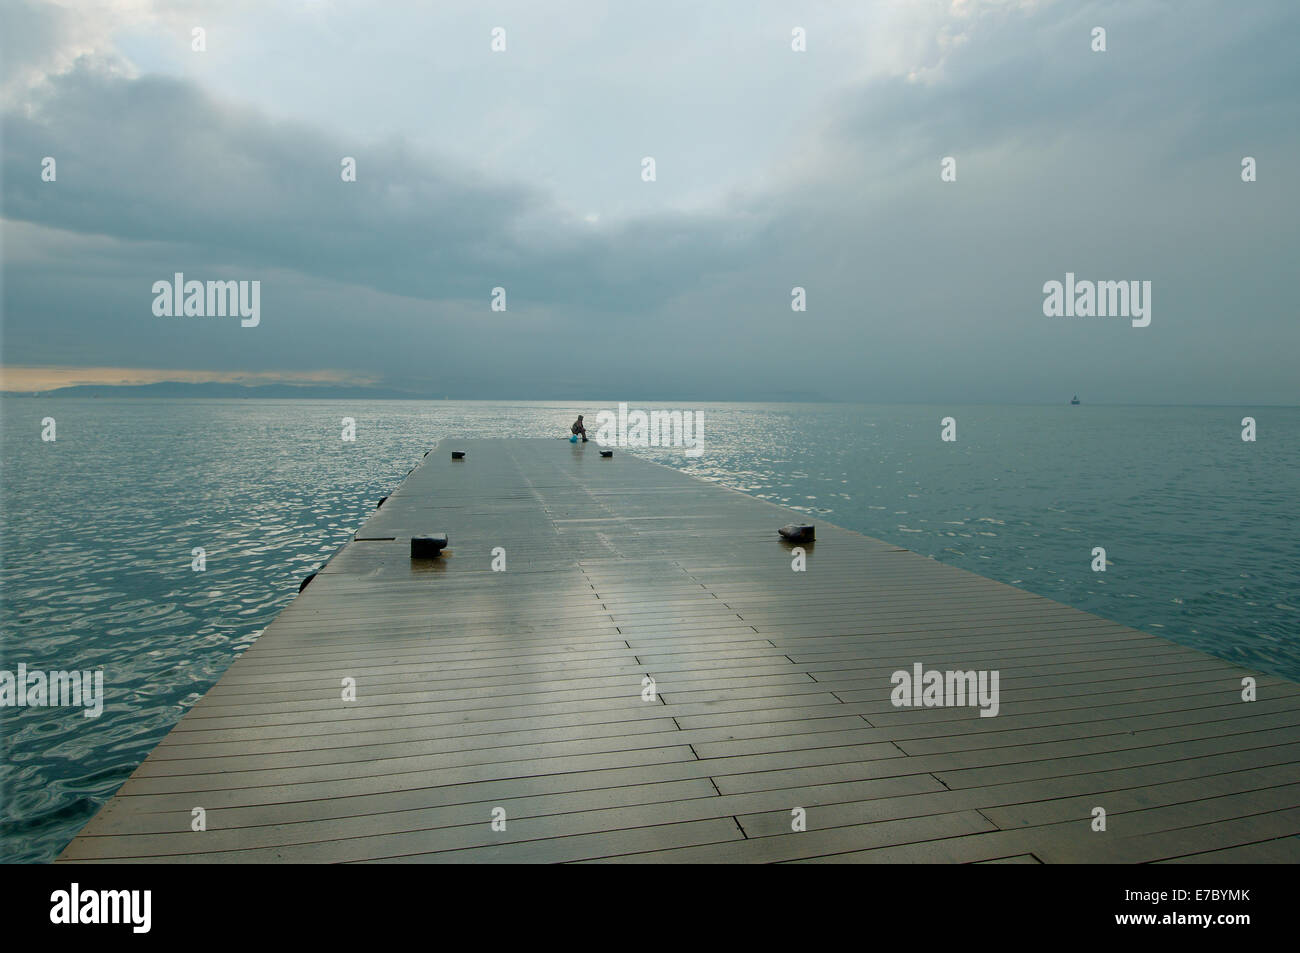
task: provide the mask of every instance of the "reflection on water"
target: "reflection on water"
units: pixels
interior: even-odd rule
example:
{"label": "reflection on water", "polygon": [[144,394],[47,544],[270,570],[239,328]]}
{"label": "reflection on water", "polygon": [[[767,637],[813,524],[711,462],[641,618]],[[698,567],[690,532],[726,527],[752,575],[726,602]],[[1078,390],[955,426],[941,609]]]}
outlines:
{"label": "reflection on water", "polygon": [[[3,401],[2,669],[105,669],[106,707],[98,720],[71,709],[0,709],[6,757],[0,771],[0,858],[50,860],[296,592],[299,581],[339,546],[441,436],[560,436],[576,416],[618,406],[542,403],[22,399]],[[706,451],[694,459],[678,451],[634,451],[717,482],[1259,669],[1300,679],[1295,581],[1300,569],[1292,528],[1300,522],[1298,410],[1252,408],[1261,428],[1257,444],[1239,440],[1241,411],[1225,408],[992,407],[705,404],[663,407],[703,411]],[[41,443],[38,424],[45,415],[57,417],[57,443]],[[940,418],[957,417],[958,442],[940,442]],[[1106,573],[1089,570],[1093,546],[1106,547]],[[340,440],[345,415],[357,419],[356,443]],[[205,549],[206,571],[190,571],[193,548]]]}

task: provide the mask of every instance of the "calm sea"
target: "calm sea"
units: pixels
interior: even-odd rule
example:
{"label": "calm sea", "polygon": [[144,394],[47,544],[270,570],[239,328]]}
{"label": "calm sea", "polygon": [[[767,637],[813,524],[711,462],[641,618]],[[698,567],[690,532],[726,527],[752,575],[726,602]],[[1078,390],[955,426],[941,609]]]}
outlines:
{"label": "calm sea", "polygon": [[[295,595],[299,581],[345,541],[431,445],[443,436],[552,436],[564,433],[577,413],[594,414],[615,404],[16,398],[0,402],[3,524],[0,540],[0,670],[105,669],[107,703],[101,718],[85,719],[78,709],[0,709],[0,859],[41,862],[53,858],[170,728]],[[641,405],[703,412],[706,452],[694,460],[672,451],[644,451],[663,463],[1251,667],[1300,680],[1300,545],[1300,408],[962,407],[738,404]],[[1247,414],[1258,420],[1258,441],[1242,442],[1240,420]],[[1104,546],[1110,565],[1104,574],[1090,570],[1092,547]],[[940,420],[955,417],[957,442],[940,441]],[[341,441],[343,416],[356,419],[356,443]],[[41,420],[55,417],[57,441],[41,441]],[[195,546],[206,551],[206,571],[190,570]]]}

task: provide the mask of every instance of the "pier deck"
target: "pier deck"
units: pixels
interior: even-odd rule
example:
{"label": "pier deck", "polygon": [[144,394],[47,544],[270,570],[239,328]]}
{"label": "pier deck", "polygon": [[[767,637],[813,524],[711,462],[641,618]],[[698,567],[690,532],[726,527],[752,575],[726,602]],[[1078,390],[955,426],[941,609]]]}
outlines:
{"label": "pier deck", "polygon": [[[775,529],[807,517],[622,452],[601,460],[595,444],[503,439],[442,442],[167,736],[62,854],[61,861],[888,862],[1298,861],[1300,851],[1300,687],[820,521],[802,573]],[[891,673],[924,669],[999,671],[999,714],[980,718],[978,707],[894,707]],[[409,537],[444,530],[451,540],[443,559],[412,563]],[[1258,678],[1258,701],[1241,701],[1242,677]],[[205,808],[207,831],[191,831],[192,808]],[[506,571],[492,572],[493,548],[505,548]],[[1106,831],[1092,830],[1095,807],[1106,810]],[[806,811],[806,831],[792,831],[795,808]],[[644,677],[655,679],[655,698],[643,701]],[[355,679],[356,701],[341,699],[347,679]],[[504,809],[505,830],[492,829],[495,808]]]}

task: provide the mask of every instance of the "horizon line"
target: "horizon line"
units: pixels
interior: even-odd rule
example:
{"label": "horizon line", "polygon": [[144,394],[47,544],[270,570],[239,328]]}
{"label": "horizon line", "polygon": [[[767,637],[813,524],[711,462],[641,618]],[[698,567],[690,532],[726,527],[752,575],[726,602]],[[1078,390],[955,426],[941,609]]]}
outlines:
{"label": "horizon line", "polygon": [[[632,397],[618,398],[614,403],[658,403],[689,402],[707,404],[816,404],[858,406],[1042,406],[1237,408],[1262,407],[1287,409],[1300,407],[1300,403],[1272,403],[1265,401],[1207,402],[1087,401],[1073,406],[1069,400],[910,400],[874,400],[822,397],[752,398]],[[542,397],[506,396],[496,397],[422,396],[414,394],[368,396],[359,393],[336,397],[292,395],[228,397],[197,394],[137,395],[122,394],[121,399],[144,400],[224,400],[247,399],[272,400],[347,400],[364,399],[382,401],[477,403],[496,404],[509,402],[578,404],[609,403],[609,399],[588,397]],[[64,392],[87,388],[101,388],[128,392],[150,387],[155,384],[79,384],[38,391],[0,391],[0,400],[46,398],[76,399],[79,395]],[[236,386],[254,390],[271,387],[283,387],[291,389],[368,390],[364,385],[351,385],[277,382],[268,384],[251,384],[217,381],[198,382],[160,381],[156,384],[174,384],[184,387],[195,387],[210,384]]]}

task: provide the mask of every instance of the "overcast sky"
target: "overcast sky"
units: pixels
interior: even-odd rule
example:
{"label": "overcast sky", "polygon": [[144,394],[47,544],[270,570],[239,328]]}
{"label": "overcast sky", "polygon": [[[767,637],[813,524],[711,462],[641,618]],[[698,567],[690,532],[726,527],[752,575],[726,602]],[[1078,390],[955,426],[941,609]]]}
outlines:
{"label": "overcast sky", "polygon": [[[222,378],[370,382],[427,395],[482,398],[743,399],[791,393],[861,401],[1058,402],[1077,392],[1089,403],[1300,403],[1297,297],[1300,3],[1279,2],[1020,2],[1016,0],[735,2],[217,2],[0,0],[3,118],[4,383]],[[1045,317],[1043,285],[1070,272],[1080,279],[1151,281],[1151,320]],[[260,280],[261,320],[156,317],[152,285],[178,272],[193,280]],[[342,157],[356,157],[357,182],[341,180]],[[1242,182],[1242,157],[1257,159],[1257,182]],[[792,287],[806,288],[807,312],[791,311]],[[943,157],[956,158],[956,182],[940,181]],[[506,288],[507,311],[489,309],[496,286]],[[644,156],[655,158],[657,181],[642,181]],[[56,181],[41,181],[45,156],[56,159]],[[491,50],[493,28],[505,29],[505,52]],[[806,52],[791,49],[794,28],[806,30]],[[1105,28],[1106,52],[1094,52],[1093,28]],[[194,27],[205,30],[206,52],[192,50]]]}

